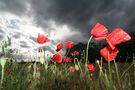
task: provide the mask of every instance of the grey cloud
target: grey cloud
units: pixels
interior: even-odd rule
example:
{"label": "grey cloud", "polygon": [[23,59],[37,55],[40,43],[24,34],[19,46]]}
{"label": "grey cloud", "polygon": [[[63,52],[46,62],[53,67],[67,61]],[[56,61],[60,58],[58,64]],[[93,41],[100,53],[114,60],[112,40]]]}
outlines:
{"label": "grey cloud", "polygon": [[29,48],[31,47],[24,44],[21,44],[20,47],[25,48]]}
{"label": "grey cloud", "polygon": [[2,34],[6,33],[1,29],[0,28],[0,33]]}
{"label": "grey cloud", "polygon": [[9,12],[16,14],[21,15],[26,11],[26,3],[30,0],[1,0],[0,3],[0,10],[6,12],[4,11]]}
{"label": "grey cloud", "polygon": [[1,41],[4,37],[5,32],[1,29],[0,30],[0,39]]}
{"label": "grey cloud", "polygon": [[0,34],[0,39],[1,41],[4,37],[4,36]]}
{"label": "grey cloud", "polygon": [[24,45],[28,44],[24,41],[20,41],[21,44],[26,44]]}
{"label": "grey cloud", "polygon": [[18,39],[20,38],[20,35],[16,34],[12,36],[15,38]]}
{"label": "grey cloud", "polygon": [[23,41],[20,41],[20,46],[23,48],[30,48],[30,46],[28,46],[27,42]]}
{"label": "grey cloud", "polygon": [[[55,20],[57,23],[62,24],[67,24],[74,29],[75,28],[79,30],[82,34],[85,37],[89,37],[88,33],[89,31],[95,23],[99,21],[100,22],[109,28],[110,32],[113,28],[120,27],[127,31],[134,31],[135,27],[134,23],[132,22],[135,16],[134,7],[135,9],[135,1],[133,0],[92,0],[51,0],[32,0],[31,3],[32,3],[32,7],[35,11],[36,15],[35,16],[35,20],[37,21],[37,25],[42,25],[40,26],[45,27],[48,20],[51,19]],[[130,25],[130,29],[128,28]]]}
{"label": "grey cloud", "polygon": [[[134,10],[135,6],[135,1],[133,0],[1,0],[0,3],[0,10],[2,11],[6,11],[14,13],[19,15],[24,14],[27,8],[26,7],[27,3],[31,4],[31,10],[35,13],[29,13],[34,17],[34,21],[36,21],[36,25],[44,28],[44,31],[49,33],[51,30],[49,29],[48,31],[48,28],[51,28],[48,23],[48,20],[55,20],[57,25],[66,24],[73,30],[77,30],[82,33],[82,40],[86,40],[89,36],[89,32],[92,27],[97,22],[99,22],[105,25],[110,31],[117,27],[120,27],[127,31],[132,32],[134,31],[135,27],[134,22],[135,18],[135,14]],[[72,39],[78,40],[78,37],[80,36],[73,36]],[[31,37],[34,42],[35,39]],[[70,36],[69,39],[71,38]]]}
{"label": "grey cloud", "polygon": [[36,38],[31,36],[30,35],[29,39],[34,41],[35,42],[36,42]]}

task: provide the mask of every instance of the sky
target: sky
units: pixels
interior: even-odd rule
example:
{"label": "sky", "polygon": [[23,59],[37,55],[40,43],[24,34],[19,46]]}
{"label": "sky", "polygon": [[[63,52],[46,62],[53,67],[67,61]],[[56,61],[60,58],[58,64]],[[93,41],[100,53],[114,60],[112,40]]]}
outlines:
{"label": "sky", "polygon": [[[0,41],[5,40],[6,36],[7,36],[11,37],[12,41],[12,43],[11,47],[17,49],[21,52],[26,53],[24,52],[32,51],[39,47],[46,47],[48,52],[49,53],[54,51],[56,47],[57,42],[64,42],[68,40],[73,41],[76,43],[81,42],[87,42],[90,36],[90,31],[94,25],[98,22],[102,23],[104,25],[108,28],[110,32],[115,28],[119,27],[124,29],[126,32],[130,33],[135,32],[135,11],[134,13],[135,5],[135,0],[0,0]],[[37,44],[36,39],[38,33],[41,33],[49,37],[50,40],[51,41],[42,45]]]}

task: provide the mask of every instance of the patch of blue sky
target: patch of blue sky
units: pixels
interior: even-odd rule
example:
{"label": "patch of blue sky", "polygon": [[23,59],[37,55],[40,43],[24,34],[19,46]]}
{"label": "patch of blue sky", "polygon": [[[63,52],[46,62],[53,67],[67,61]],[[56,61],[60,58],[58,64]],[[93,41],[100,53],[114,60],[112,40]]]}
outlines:
{"label": "patch of blue sky", "polygon": [[19,24],[19,20],[15,19],[10,19],[12,20],[6,20],[6,24],[7,28],[18,29],[19,29],[19,25],[17,24]]}

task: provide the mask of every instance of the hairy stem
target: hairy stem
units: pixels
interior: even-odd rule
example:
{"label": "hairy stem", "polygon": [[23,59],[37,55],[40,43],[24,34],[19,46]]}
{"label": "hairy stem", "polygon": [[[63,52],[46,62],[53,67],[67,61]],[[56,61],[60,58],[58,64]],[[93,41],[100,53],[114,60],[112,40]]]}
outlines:
{"label": "hairy stem", "polygon": [[88,58],[89,46],[91,40],[93,36],[91,36],[88,41],[87,46],[86,53],[86,57],[85,66],[86,66],[88,62]]}

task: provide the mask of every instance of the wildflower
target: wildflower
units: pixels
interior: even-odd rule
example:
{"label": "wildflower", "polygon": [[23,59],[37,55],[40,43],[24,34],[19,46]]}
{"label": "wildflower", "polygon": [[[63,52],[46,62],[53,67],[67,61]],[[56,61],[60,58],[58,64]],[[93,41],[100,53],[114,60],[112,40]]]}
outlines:
{"label": "wildflower", "polygon": [[92,30],[91,29],[91,34],[95,39],[96,40],[100,40],[105,39],[108,33],[108,29],[103,25],[99,23],[96,23],[96,24]]}
{"label": "wildflower", "polygon": [[131,39],[130,35],[129,35],[120,28],[116,28],[112,33],[107,36],[106,40],[109,45],[112,49],[115,49],[115,45],[119,44],[123,42],[125,42]]}
{"label": "wildflower", "polygon": [[66,62],[71,62],[71,58],[69,57],[67,57],[63,59],[65,63]]}
{"label": "wildflower", "polygon": [[54,54],[52,58],[52,60],[56,61],[57,63],[61,63],[62,61],[62,55],[58,53],[56,54]]}
{"label": "wildflower", "polygon": [[73,55],[74,53],[74,56],[78,56],[79,54],[79,52],[78,51],[74,51]]}
{"label": "wildflower", "polygon": [[40,44],[42,44],[49,41],[48,37],[45,36],[39,33],[38,32],[37,42]]}
{"label": "wildflower", "polygon": [[69,71],[70,69],[70,73],[74,73],[75,69],[73,66],[70,66]]}
{"label": "wildflower", "polygon": [[95,71],[95,66],[92,64],[87,64],[87,69],[88,67],[89,72],[91,72],[91,73]]}
{"label": "wildflower", "polygon": [[58,43],[57,46],[56,52],[57,50],[57,52],[61,50],[63,48],[63,44],[62,43]]}
{"label": "wildflower", "polygon": [[70,49],[74,46],[74,42],[70,41],[66,41],[68,42],[65,42],[65,46]]}
{"label": "wildflower", "polygon": [[119,51],[117,51],[119,50],[115,47],[114,51],[110,46],[108,46],[104,47],[104,48],[100,50],[100,54],[105,58],[105,60],[109,61],[113,61],[117,55]]}

